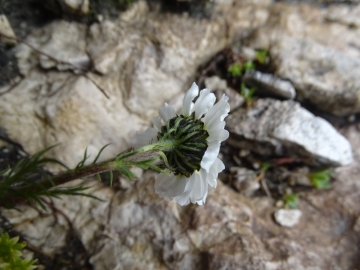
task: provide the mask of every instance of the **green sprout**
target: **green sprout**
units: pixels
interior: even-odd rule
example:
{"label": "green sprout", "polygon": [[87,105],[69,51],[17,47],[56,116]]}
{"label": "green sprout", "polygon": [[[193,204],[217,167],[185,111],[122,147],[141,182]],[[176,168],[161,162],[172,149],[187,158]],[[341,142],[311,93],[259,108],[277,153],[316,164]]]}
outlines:
{"label": "green sprout", "polygon": [[260,171],[267,171],[270,167],[271,166],[270,163],[266,162],[263,162],[261,166]]}
{"label": "green sprout", "polygon": [[326,189],[331,187],[330,183],[331,173],[328,168],[327,170],[317,171],[319,172],[314,172],[309,174],[308,177],[310,181],[316,189]]}
{"label": "green sprout", "polygon": [[241,85],[241,90],[240,94],[245,98],[246,102],[251,102],[253,99],[254,93],[255,95],[256,89],[254,88],[250,88],[250,89],[246,87],[246,86],[243,82]]}
{"label": "green sprout", "polygon": [[258,50],[260,51],[256,51],[256,60],[261,64],[265,64],[268,54],[268,51],[264,50]]}
{"label": "green sprout", "polygon": [[293,193],[295,194],[288,194],[283,197],[284,202],[285,204],[285,208],[290,209],[297,209],[298,207],[298,202],[299,194],[297,193]]}
{"label": "green sprout", "polygon": [[32,270],[38,267],[34,265],[37,260],[32,260],[28,258],[25,259],[23,258],[21,250],[25,248],[26,244],[25,242],[21,243],[18,243],[19,237],[10,238],[8,234],[0,232],[0,269],[5,270]]}
{"label": "green sprout", "polygon": [[250,70],[254,70],[255,68],[255,66],[252,60],[248,60],[248,61],[244,63],[244,69],[245,71]]}
{"label": "green sprout", "polygon": [[235,64],[230,65],[228,69],[228,71],[231,75],[233,77],[237,77],[241,76],[243,69],[242,65],[238,63],[233,63]]}

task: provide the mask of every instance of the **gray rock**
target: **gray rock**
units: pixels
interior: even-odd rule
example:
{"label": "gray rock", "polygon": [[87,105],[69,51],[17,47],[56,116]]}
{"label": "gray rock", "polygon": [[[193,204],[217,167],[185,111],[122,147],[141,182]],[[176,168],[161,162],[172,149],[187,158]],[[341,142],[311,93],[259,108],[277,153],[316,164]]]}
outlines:
{"label": "gray rock", "polygon": [[80,72],[83,71],[87,71],[90,67],[90,59],[86,52],[86,28],[84,25],[62,21],[56,21],[48,26],[46,30],[41,34],[43,35],[40,40],[40,44],[35,47],[45,54],[39,56],[40,66],[45,69],[50,69],[56,67],[59,71],[68,70],[72,70]]}
{"label": "gray rock", "polygon": [[5,14],[0,14],[0,40],[5,44],[11,46],[13,46],[17,44],[16,36]]}
{"label": "gray rock", "polygon": [[90,9],[90,5],[89,0],[62,0],[63,5],[71,12],[74,13],[76,13],[84,15],[88,13]]}
{"label": "gray rock", "polygon": [[[24,44],[20,44],[15,48],[19,69],[24,78],[14,86],[6,85],[0,89],[0,93],[5,93],[0,100],[0,126],[4,127],[13,140],[23,145],[27,152],[34,153],[59,142],[62,147],[57,147],[48,154],[61,160],[70,166],[76,165],[81,160],[86,147],[92,158],[105,144],[112,143],[104,153],[103,158],[108,158],[128,148],[135,131],[145,130],[149,123],[149,119],[155,115],[164,102],[173,103],[181,101],[181,96],[190,86],[200,65],[204,64],[215,54],[227,46],[238,33],[259,25],[264,21],[265,16],[258,16],[251,25],[244,25],[252,15],[248,18],[235,12],[227,5],[217,7],[219,14],[231,10],[233,18],[215,16],[212,20],[201,20],[182,14],[159,13],[150,11],[146,1],[135,1],[126,12],[120,14],[118,19],[113,21],[104,20],[89,27],[75,22],[56,21],[32,32],[26,40],[35,50]],[[256,5],[248,5],[251,9],[264,12],[264,8]],[[109,99],[101,92],[106,91]]]}
{"label": "gray rock", "polygon": [[[90,1],[88,0],[50,0],[48,1],[42,1],[40,2],[45,8],[49,10],[53,13],[58,15],[62,15],[65,13],[73,15],[85,15],[89,13],[90,9]],[[93,7],[93,12],[96,12],[94,8]]]}
{"label": "gray rock", "polygon": [[[3,216],[9,218],[15,230],[20,231],[27,242],[46,254],[55,257],[58,250],[66,246],[66,236],[70,230],[75,231],[86,250],[94,269],[260,269],[355,269],[358,265],[359,251],[355,248],[359,241],[360,185],[358,179],[360,148],[360,137],[356,125],[342,129],[353,145],[356,161],[348,167],[338,168],[335,176],[334,188],[321,193],[316,192],[302,193],[300,205],[304,222],[300,222],[289,231],[275,223],[272,213],[276,210],[273,206],[273,200],[264,197],[246,198],[220,182],[215,190],[211,190],[205,206],[179,207],[176,203],[162,201],[154,192],[154,173],[147,172],[138,180],[124,184],[122,178],[120,191],[105,187],[96,180],[87,182],[91,188],[88,192],[104,201],[78,196],[53,199],[53,208],[46,211],[23,205],[20,210],[1,210]],[[179,101],[181,94],[195,76],[194,71],[222,46],[216,43],[218,39],[228,42],[235,37],[246,37],[252,28],[261,26],[268,15],[269,0],[234,1],[232,6],[216,5],[217,13],[207,20],[189,20],[185,15],[164,14],[160,16],[145,10],[142,1],[135,2],[129,11],[114,22],[104,21],[90,28],[85,47],[98,73],[85,74],[106,90],[111,99],[106,99],[94,82],[70,69],[61,72],[57,66],[49,70],[40,68],[39,55],[21,45],[17,47],[20,67],[26,79],[0,98],[0,126],[6,127],[7,133],[32,153],[60,140],[64,149],[52,153],[54,157],[74,162],[78,161],[87,145],[95,153],[105,142],[114,142],[110,155],[124,147],[134,131],[148,125],[148,118],[154,115],[158,105],[173,98],[173,93]],[[306,20],[299,19],[293,9],[275,4],[270,7],[272,21],[276,8],[279,19],[291,15],[289,20],[284,20],[294,35],[306,29],[306,38],[324,38],[322,45],[348,49],[346,42],[357,43],[355,35],[334,23],[335,32],[342,37],[335,39],[327,24],[301,28],[304,22],[322,21],[322,15],[313,7],[306,9],[306,5],[297,6],[297,10]],[[47,26],[38,33],[32,33],[26,40],[32,44],[45,45],[51,28]],[[122,46],[121,41],[130,43],[130,53]],[[129,106],[129,99],[140,104]],[[295,111],[300,113],[296,103],[292,103]],[[263,125],[267,123],[254,121],[254,125]],[[352,49],[353,56],[357,58],[357,51]],[[326,34],[315,35],[316,30]],[[278,78],[287,78],[275,73]],[[232,2],[219,0],[218,3]],[[115,60],[110,56],[114,51]]]}
{"label": "gray rock", "polygon": [[215,91],[215,94],[217,98],[218,101],[223,95],[224,94],[229,97],[230,111],[242,106],[244,104],[245,100],[239,93],[233,89],[229,88],[226,81],[217,76],[213,76],[211,77],[207,77],[205,80],[205,86],[212,91]]}
{"label": "gray rock", "polygon": [[354,6],[356,7],[344,5],[340,6],[341,5],[336,5],[334,6],[330,6],[326,13],[325,18],[330,21],[333,22],[338,22],[346,25],[352,27],[360,27],[360,5]]}
{"label": "gray rock", "polygon": [[291,156],[301,158],[305,163],[310,165],[339,166],[350,164],[353,160],[351,147],[348,141],[331,126],[328,122],[321,118],[317,117],[302,107],[297,102],[291,101],[279,101],[271,99],[259,99],[248,111],[244,110],[239,110],[230,115],[227,119],[227,125],[230,132],[236,135],[227,142],[235,146],[252,150],[263,155]]}
{"label": "gray rock", "polygon": [[294,99],[296,96],[296,92],[293,85],[288,81],[278,78],[271,74],[262,73],[262,72],[254,70],[249,70],[244,74],[243,79],[245,83],[256,88],[259,92],[272,95],[278,97],[288,99]]}
{"label": "gray rock", "polygon": [[[307,194],[302,194],[302,201],[307,202],[300,205],[304,222],[300,222],[290,230],[286,230],[275,223],[272,213],[277,210],[272,206],[273,201],[266,198],[246,198],[220,182],[215,190],[211,190],[205,206],[179,207],[175,202],[165,202],[154,193],[154,173],[146,172],[142,178],[136,181],[125,190],[115,191],[95,180],[90,182],[90,193],[104,201],[83,197],[75,197],[52,200],[54,211],[45,211],[26,206],[21,206],[21,212],[16,210],[2,210],[2,214],[10,220],[16,230],[20,230],[27,242],[37,248],[47,251],[49,255],[56,256],[56,251],[65,245],[66,233],[71,229],[76,231],[87,252],[91,254],[90,261],[94,269],[127,269],[136,266],[142,269],[200,269],[205,266],[209,269],[307,269],[317,267],[324,270],[330,264],[339,269],[355,269],[359,252],[354,247],[359,239],[358,215],[360,208],[356,200],[360,193],[356,171],[359,161],[350,168],[341,168],[339,182],[333,189],[321,194],[312,192]],[[61,208],[61,214],[55,210]],[[345,175],[352,172],[352,176]]]}
{"label": "gray rock", "polygon": [[269,50],[272,66],[276,76],[290,81],[294,86],[297,92],[297,99],[310,101],[321,110],[338,115],[343,115],[360,112],[360,51],[355,48],[360,48],[360,32],[343,24],[325,24],[321,22],[326,19],[325,12],[313,6],[302,5],[298,7],[280,3],[273,5],[267,21],[264,27],[258,29],[254,34],[250,36],[245,45],[256,48]]}
{"label": "gray rock", "polygon": [[232,179],[231,183],[234,188],[238,191],[246,196],[252,196],[256,191],[260,189],[260,184],[258,180],[257,181],[257,176],[256,172],[245,168],[237,167],[233,167],[229,169],[232,174]]}
{"label": "gray rock", "polygon": [[309,186],[313,186],[312,182],[311,184],[308,174],[309,176],[310,171],[308,167],[299,167],[301,168],[296,168],[295,170],[291,172],[291,178],[294,182],[295,185],[295,183],[299,185]]}
{"label": "gray rock", "polygon": [[[44,29],[37,29],[34,31],[27,37],[26,42],[32,46],[32,49],[26,44],[20,43],[15,49],[20,73],[26,78],[30,73],[35,73],[44,75],[44,72],[39,69],[37,65],[40,65],[42,69],[52,69],[54,68],[60,71],[65,71],[69,70],[75,73],[84,73],[88,71],[90,67],[90,59],[87,54],[86,49],[86,26],[75,22],[56,21],[49,24]],[[47,78],[48,82],[51,83],[51,78]]]}

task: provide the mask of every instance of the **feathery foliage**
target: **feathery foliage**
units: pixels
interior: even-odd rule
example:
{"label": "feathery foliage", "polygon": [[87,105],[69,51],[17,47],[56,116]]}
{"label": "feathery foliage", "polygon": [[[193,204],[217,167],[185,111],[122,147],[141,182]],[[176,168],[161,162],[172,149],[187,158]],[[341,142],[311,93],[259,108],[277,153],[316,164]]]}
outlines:
{"label": "feathery foliage", "polygon": [[8,234],[0,232],[0,269],[5,270],[32,270],[38,268],[34,265],[37,260],[32,260],[28,258],[23,258],[21,250],[26,246],[26,242],[18,243],[19,237],[10,238]]}
{"label": "feathery foliage", "polygon": [[[0,206],[8,208],[15,208],[17,203],[24,202],[35,202],[45,209],[45,206],[41,200],[41,196],[54,197],[58,198],[63,195],[79,195],[91,197],[97,199],[97,198],[89,194],[83,192],[89,188],[82,185],[74,187],[57,187],[60,185],[76,179],[87,177],[93,175],[97,176],[100,181],[100,173],[109,172],[110,176],[110,186],[113,182],[113,171],[116,170],[131,180],[136,176],[131,172],[130,167],[135,166],[145,170],[152,169],[159,172],[167,173],[154,163],[159,160],[159,156],[163,154],[158,148],[157,144],[148,146],[144,149],[125,151],[116,156],[115,158],[101,162],[98,161],[103,151],[109,145],[105,145],[99,152],[91,163],[87,165],[89,157],[86,149],[83,158],[73,169],[69,169],[66,165],[56,159],[46,157],[45,154],[55,146],[50,147],[43,150],[30,157],[26,157],[18,161],[12,168],[8,167],[0,172]],[[54,164],[64,167],[66,171],[57,175],[52,175],[43,169],[45,165]]]}

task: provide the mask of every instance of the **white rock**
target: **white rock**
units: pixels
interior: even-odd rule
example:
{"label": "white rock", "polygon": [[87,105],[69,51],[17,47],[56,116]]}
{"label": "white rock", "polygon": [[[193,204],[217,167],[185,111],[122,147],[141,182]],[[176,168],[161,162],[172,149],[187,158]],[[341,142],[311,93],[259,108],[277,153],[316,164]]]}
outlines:
{"label": "white rock", "polygon": [[[359,5],[355,6],[333,5],[329,12],[317,7],[290,5],[279,3],[276,8],[271,9],[267,22],[250,36],[248,40],[244,42],[246,46],[268,50],[271,61],[272,73],[281,78],[285,78],[291,82],[296,89],[298,100],[305,100],[310,102],[322,111],[341,116],[360,112],[360,57],[360,37],[358,29],[360,9]],[[334,22],[322,23],[330,19]]]}
{"label": "white rock", "polygon": [[276,211],[274,215],[276,222],[282,226],[287,227],[292,227],[296,225],[299,221],[302,214],[302,213],[300,210],[296,209],[280,209]]}
{"label": "white rock", "polygon": [[257,153],[264,155],[290,156],[300,158],[307,164],[311,165],[340,166],[349,165],[353,160],[353,158],[351,146],[347,139],[325,120],[314,115],[305,109],[301,107],[299,103],[292,101],[280,101],[272,99],[258,99],[249,110],[239,110],[230,115],[227,119],[227,124],[229,131],[239,136],[235,138],[230,138],[228,142],[236,147],[248,149]]}
{"label": "white rock", "polygon": [[0,16],[0,34],[4,35],[7,37],[1,36],[1,41],[5,43],[7,45],[17,45],[16,36],[6,16],[2,14]]}
{"label": "white rock", "polygon": [[90,66],[90,60],[86,51],[86,28],[84,25],[62,21],[56,21],[48,26],[47,31],[44,31],[44,37],[41,38],[44,42],[38,45],[39,50],[45,53],[47,55],[40,55],[40,64],[43,68],[48,69],[56,67],[59,70],[87,70]]}
{"label": "white rock", "polygon": [[244,82],[251,86],[256,87],[257,91],[268,94],[287,99],[294,99],[296,96],[296,92],[294,87],[291,82],[282,79],[275,76],[271,74],[262,73],[261,71],[250,70],[245,73],[243,78]]}
{"label": "white rock", "polygon": [[90,8],[89,1],[90,0],[64,0],[63,2],[66,7],[71,11],[75,13],[87,14],[89,11],[89,6]]}

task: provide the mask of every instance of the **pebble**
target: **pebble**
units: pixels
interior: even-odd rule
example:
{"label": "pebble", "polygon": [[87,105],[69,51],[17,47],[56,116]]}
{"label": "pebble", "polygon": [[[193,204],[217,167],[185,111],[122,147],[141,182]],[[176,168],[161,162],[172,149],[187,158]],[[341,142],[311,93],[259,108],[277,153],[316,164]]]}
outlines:
{"label": "pebble", "polygon": [[280,225],[286,227],[292,227],[298,224],[302,214],[301,210],[297,209],[280,209],[276,211],[274,215],[276,222]]}

